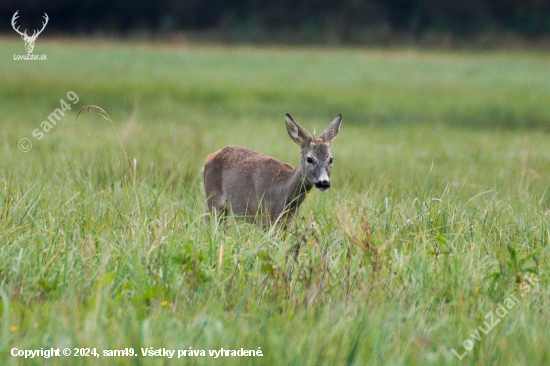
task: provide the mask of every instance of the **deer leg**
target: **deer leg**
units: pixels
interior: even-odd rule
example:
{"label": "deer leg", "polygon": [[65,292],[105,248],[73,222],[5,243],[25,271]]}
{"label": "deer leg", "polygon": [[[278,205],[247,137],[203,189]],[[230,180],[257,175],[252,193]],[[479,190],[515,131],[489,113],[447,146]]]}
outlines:
{"label": "deer leg", "polygon": [[226,217],[227,209],[225,203],[225,198],[221,195],[213,195],[207,199],[207,210],[208,216],[207,214],[204,221],[208,224],[212,217],[218,217],[219,222]]}

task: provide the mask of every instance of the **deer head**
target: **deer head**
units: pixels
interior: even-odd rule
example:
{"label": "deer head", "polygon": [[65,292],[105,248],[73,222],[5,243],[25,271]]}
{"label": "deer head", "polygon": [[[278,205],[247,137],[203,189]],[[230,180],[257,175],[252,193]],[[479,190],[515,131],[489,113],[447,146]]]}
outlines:
{"label": "deer head", "polygon": [[304,178],[320,190],[324,191],[330,188],[330,175],[333,162],[333,158],[330,152],[330,147],[333,140],[339,132],[342,116],[340,113],[318,138],[315,131],[312,137],[304,128],[294,121],[288,113],[285,118],[288,132],[292,140],[301,147],[301,168],[304,170]]}
{"label": "deer head", "polygon": [[42,29],[38,31],[36,30],[33,31],[33,35],[29,37],[26,33],[26,29],[25,32],[23,32],[19,31],[19,25],[16,29],[16,20],[19,16],[18,17],[18,12],[17,10],[13,17],[11,23],[13,28],[17,33],[21,35],[22,38],[25,42],[25,46],[28,53],[32,53],[34,46],[34,44],[37,38],[41,33],[43,31],[47,24],[49,19],[46,12],[44,16],[45,22],[42,23],[43,25]]}

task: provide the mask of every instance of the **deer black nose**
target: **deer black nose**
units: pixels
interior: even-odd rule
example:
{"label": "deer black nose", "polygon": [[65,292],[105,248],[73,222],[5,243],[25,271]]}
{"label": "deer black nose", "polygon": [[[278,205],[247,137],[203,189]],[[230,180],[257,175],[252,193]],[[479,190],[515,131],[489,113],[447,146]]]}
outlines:
{"label": "deer black nose", "polygon": [[317,188],[323,190],[329,189],[330,187],[330,182],[327,180],[322,180],[318,182],[317,181],[316,186]]}

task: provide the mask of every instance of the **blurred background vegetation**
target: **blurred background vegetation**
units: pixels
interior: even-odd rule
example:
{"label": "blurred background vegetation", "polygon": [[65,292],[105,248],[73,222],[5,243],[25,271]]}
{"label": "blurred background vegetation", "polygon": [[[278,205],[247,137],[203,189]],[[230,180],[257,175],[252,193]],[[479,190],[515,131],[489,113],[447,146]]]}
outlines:
{"label": "blurred background vegetation", "polygon": [[448,45],[464,44],[503,45],[533,43],[538,46],[550,44],[550,0],[457,0],[453,1],[433,0],[241,0],[161,0],[157,1],[139,0],[134,1],[118,0],[52,0],[45,3],[33,0],[3,0],[0,4],[0,31],[7,32],[11,31],[10,20],[17,9],[22,15],[18,23],[24,28],[40,28],[44,11],[50,16],[49,33],[77,35],[157,37],[181,34],[201,40],[208,40],[232,42],[274,42],[352,44],[389,44],[402,43]]}

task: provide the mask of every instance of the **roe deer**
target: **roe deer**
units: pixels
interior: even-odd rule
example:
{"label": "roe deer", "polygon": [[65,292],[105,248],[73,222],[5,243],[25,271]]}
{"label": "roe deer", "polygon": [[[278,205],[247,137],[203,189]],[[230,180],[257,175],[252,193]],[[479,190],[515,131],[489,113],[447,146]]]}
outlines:
{"label": "roe deer", "polygon": [[287,130],[291,138],[301,149],[301,161],[296,169],[274,158],[246,148],[233,146],[224,148],[207,157],[203,172],[204,176],[204,185],[207,201],[207,213],[214,215],[222,215],[231,212],[238,217],[257,222],[260,227],[292,220],[306,195],[314,185],[322,192],[330,188],[330,176],[333,160],[330,150],[331,142],[339,132],[342,116],[338,115],[319,137],[311,136],[304,128],[294,121],[287,113],[285,118]]}

